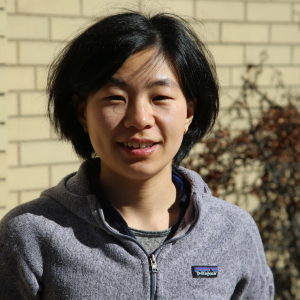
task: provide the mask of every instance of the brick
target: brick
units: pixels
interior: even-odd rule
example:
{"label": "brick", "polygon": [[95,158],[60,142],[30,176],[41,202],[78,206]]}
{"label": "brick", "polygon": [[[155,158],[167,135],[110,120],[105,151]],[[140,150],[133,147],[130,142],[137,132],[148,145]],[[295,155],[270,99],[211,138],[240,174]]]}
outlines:
{"label": "brick", "polygon": [[39,90],[45,90],[47,82],[48,68],[46,67],[40,67],[36,68],[36,89]]}
{"label": "brick", "polygon": [[220,28],[219,23],[215,22],[205,22],[203,25],[201,22],[201,25],[197,23],[198,24],[193,24],[193,26],[195,30],[196,33],[203,42],[208,43],[214,43],[219,42],[220,30]]}
{"label": "brick", "polygon": [[238,21],[244,20],[244,4],[237,1],[200,1],[196,1],[196,9],[197,17],[204,20],[222,20],[220,21],[229,20],[240,20]]}
{"label": "brick", "polygon": [[53,59],[55,55],[61,48],[61,44],[54,42],[31,42],[23,41],[25,42],[20,42],[20,63],[23,64],[41,64],[48,65]]}
{"label": "brick", "polygon": [[17,0],[18,2],[18,11],[22,13],[31,13],[51,15],[53,14],[56,15],[79,15],[80,13],[80,1],[78,0],[42,0],[44,1],[38,0]]}
{"label": "brick", "polygon": [[3,124],[0,124],[0,151],[6,151],[7,147],[7,126]]}
{"label": "brick", "polygon": [[80,165],[81,164],[77,163],[75,164],[71,164],[57,165],[51,166],[51,175],[50,180],[51,178],[50,185],[50,186],[54,186],[58,184],[61,180],[64,177],[69,174],[77,171]]}
{"label": "brick", "polygon": [[71,144],[63,143],[55,141],[45,141],[41,142],[22,143],[20,149],[21,165],[35,164],[58,163],[73,162],[77,162],[78,159],[73,150]]}
{"label": "brick", "polygon": [[54,17],[52,18],[51,19],[51,39],[58,40],[70,40],[90,24],[90,20],[83,18],[64,18]]}
{"label": "brick", "polygon": [[0,65],[0,93],[5,93],[7,90],[7,74],[6,69],[5,67]]}
{"label": "brick", "polygon": [[230,111],[226,110],[221,110],[219,119],[222,120],[222,125],[226,126],[230,128],[232,133],[235,131],[235,132],[249,128],[249,122],[247,118],[247,116],[245,112],[242,112],[242,117],[239,116],[235,110]]}
{"label": "brick", "polygon": [[222,36],[221,38],[223,42],[242,42],[251,43],[268,42],[268,25],[257,24],[229,23],[224,23],[222,26]]}
{"label": "brick", "polygon": [[7,195],[7,198],[6,209],[9,211],[15,207],[19,205],[19,196],[17,192],[10,193],[10,191]]}
{"label": "brick", "polygon": [[36,199],[40,197],[40,195],[43,190],[35,190],[33,191],[26,191],[20,192],[20,204],[22,204]]}
{"label": "brick", "polygon": [[243,46],[235,45],[214,45],[210,47],[210,49],[215,59],[215,61],[218,66],[229,65],[239,65],[243,64]]}
{"label": "brick", "polygon": [[234,101],[238,98],[240,94],[240,90],[239,88],[225,87],[226,88],[222,88],[220,92],[220,109],[226,109],[231,106]]}
{"label": "brick", "polygon": [[271,41],[277,43],[289,43],[293,44],[300,43],[300,33],[299,26],[297,25],[286,25],[282,24],[284,25],[272,25],[271,30]]}
{"label": "brick", "polygon": [[8,168],[8,174],[7,179],[9,191],[29,190],[32,189],[46,189],[49,185],[49,174],[48,167],[44,166],[37,166],[35,167],[12,168]]}
{"label": "brick", "polygon": [[20,114],[23,115],[45,115],[46,109],[46,100],[45,95],[41,94],[43,93],[31,92],[33,93],[21,93],[20,96]]}
{"label": "brick", "polygon": [[17,64],[17,42],[13,41],[8,41],[6,45],[6,50],[7,48],[6,55],[6,63],[9,64]]}
{"label": "brick", "polygon": [[246,118],[240,119],[241,118],[236,118],[236,116],[235,112],[229,112],[226,110],[220,110],[218,119],[222,126],[232,128],[237,128],[240,130],[247,129],[249,126],[248,121]]}
{"label": "brick", "polygon": [[291,43],[293,44],[300,43],[300,34],[299,25],[284,25],[286,24],[279,25],[275,25],[275,24],[271,26],[271,42],[282,43]]}
{"label": "brick", "polygon": [[87,16],[97,15],[101,15],[103,12],[106,13],[108,9],[119,8],[124,8],[124,7],[133,9],[137,10],[138,8],[138,0],[125,0],[120,3],[121,4],[116,4],[116,2],[112,2],[111,0],[100,0],[102,1],[96,0],[83,0],[83,6],[82,4],[83,10],[83,14]]}
{"label": "brick", "polygon": [[266,51],[267,57],[267,58],[264,63],[267,64],[287,64],[291,63],[291,54],[290,47],[288,46],[267,46],[269,45],[260,46],[248,45],[250,46],[246,46],[246,63],[256,64],[260,62],[261,60],[261,54]]}
{"label": "brick", "polygon": [[[274,104],[283,105],[288,105],[288,100],[286,96],[286,92],[288,92],[284,89],[278,89],[273,87],[275,86],[268,87],[260,86],[260,91],[270,99],[271,99]],[[257,94],[256,94],[249,96],[249,103],[251,108],[254,109],[258,110],[260,105],[261,96]],[[293,92],[292,88],[290,91]]]}
{"label": "brick", "polygon": [[30,90],[34,89],[34,68],[30,67],[10,67],[6,69],[7,75],[7,89],[10,90]]}
{"label": "brick", "polygon": [[300,18],[300,4],[294,4],[293,15],[293,20],[299,24]]}
{"label": "brick", "polygon": [[14,166],[18,166],[19,162],[19,157],[18,144],[16,143],[8,143],[7,152],[7,159],[8,165],[9,167]]}
{"label": "brick", "polygon": [[18,115],[18,94],[16,93],[8,93],[6,94],[7,104],[7,112],[8,116],[13,116]]}
{"label": "brick", "polygon": [[[277,2],[282,2],[280,3],[284,2],[288,2],[288,3],[292,2],[296,2],[299,0],[272,0],[270,1]],[[245,1],[247,0],[243,0]]]}
{"label": "brick", "polygon": [[[291,85],[299,86],[300,82],[300,71],[299,67],[281,67],[277,69],[281,72],[281,76],[283,81],[285,85]],[[276,73],[274,69],[275,68],[268,67],[264,67],[264,68],[261,74],[258,78],[258,85],[267,86],[274,86],[276,78]],[[233,68],[232,78],[233,82],[232,80],[234,86],[240,86],[242,82],[241,77],[242,73],[243,75],[245,70],[244,68]],[[274,78],[275,75],[275,80]]]}
{"label": "brick", "polygon": [[6,36],[7,34],[7,18],[5,10],[0,10],[0,36]]}
{"label": "brick", "polygon": [[8,189],[6,180],[0,180],[0,196],[1,194],[0,201],[0,207],[2,207],[6,208],[6,207],[8,203]]}
{"label": "brick", "polygon": [[8,13],[14,13],[16,12],[16,8],[15,4],[16,0],[7,0],[6,3],[7,3],[6,10]]}
{"label": "brick", "polygon": [[232,85],[240,87],[241,86],[243,82],[242,80],[242,76],[243,76],[247,77],[246,72],[246,68],[244,67],[234,67],[232,70]]}
{"label": "brick", "polygon": [[7,120],[7,100],[5,96],[4,95],[0,95],[0,122],[6,122]]}
{"label": "brick", "polygon": [[264,21],[262,22],[271,21],[277,21],[281,22],[286,21],[291,21],[291,4],[287,3],[263,3],[255,2],[253,3],[249,2],[247,6],[247,20],[252,21]]}
{"label": "brick", "polygon": [[50,131],[48,123],[44,117],[35,117],[31,118],[27,117],[28,118],[12,118],[8,119],[8,126],[9,140],[12,141],[37,140],[35,139],[46,139],[50,137]]}
{"label": "brick", "polygon": [[5,178],[7,175],[7,153],[3,152],[0,152],[0,178]]}
{"label": "brick", "polygon": [[221,87],[230,86],[231,84],[231,69],[226,67],[217,67],[217,72],[219,80],[219,83]]}
{"label": "brick", "polygon": [[300,64],[300,46],[296,46],[294,47],[293,56],[293,63],[296,63]]}
{"label": "brick", "polygon": [[296,67],[282,67],[278,68],[282,73],[283,80],[286,85],[294,85],[299,86],[300,84],[300,69],[297,65]]}
{"label": "brick", "polygon": [[49,36],[49,28],[48,21],[47,17],[28,16],[12,15],[8,15],[8,25],[7,34],[8,38],[17,39],[21,38],[21,39],[25,38],[34,39],[47,39]]}
{"label": "brick", "polygon": [[[289,99],[287,99],[286,94],[287,91],[284,89],[278,89],[270,87],[261,87],[261,91],[276,104],[281,105],[286,105],[290,104],[288,102]],[[295,91],[295,95],[297,94],[295,89],[294,88],[292,89],[293,88],[289,89],[289,93],[290,91],[293,96]],[[258,108],[258,105],[257,106]]]}
{"label": "brick", "polygon": [[194,17],[194,14],[193,1],[185,0],[165,0],[161,2],[165,5],[166,9],[169,9],[176,14],[183,16]]}
{"label": "brick", "polygon": [[7,62],[7,50],[6,46],[7,42],[5,38],[1,38],[0,36],[0,50],[1,48],[0,55],[0,64],[3,64]]}

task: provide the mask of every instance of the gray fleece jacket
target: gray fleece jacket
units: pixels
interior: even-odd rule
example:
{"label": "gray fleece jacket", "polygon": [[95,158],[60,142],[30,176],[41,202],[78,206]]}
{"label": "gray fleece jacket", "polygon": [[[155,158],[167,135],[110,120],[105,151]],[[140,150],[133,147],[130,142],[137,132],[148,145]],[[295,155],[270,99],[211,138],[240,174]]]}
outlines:
{"label": "gray fleece jacket", "polygon": [[274,289],[272,273],[267,265],[261,239],[255,223],[248,213],[236,206],[213,197],[207,186],[197,173],[181,168],[180,173],[187,178],[191,185],[191,201],[186,213],[174,237],[166,242],[154,252],[154,256],[150,257],[143,247],[136,239],[121,234],[109,225],[97,198],[90,192],[87,175],[87,164],[83,163],[78,172],[68,175],[55,187],[44,191],[38,199],[17,207],[7,214],[0,223],[0,300],[42,299],[49,300],[71,299],[169,299],[250,299],[261,300],[274,298]]}

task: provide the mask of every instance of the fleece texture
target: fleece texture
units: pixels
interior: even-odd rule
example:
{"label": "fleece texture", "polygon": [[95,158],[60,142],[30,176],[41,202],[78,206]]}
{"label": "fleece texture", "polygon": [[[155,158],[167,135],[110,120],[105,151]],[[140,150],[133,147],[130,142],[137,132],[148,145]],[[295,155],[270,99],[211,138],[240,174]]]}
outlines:
{"label": "fleece texture", "polygon": [[[215,300],[244,299],[267,300],[274,298],[273,276],[266,262],[263,246],[256,224],[248,213],[236,206],[213,197],[205,183],[197,173],[182,168],[178,171],[191,183],[191,200],[186,214],[173,238],[162,245],[154,253],[158,269],[154,279],[150,267],[149,256],[141,244],[134,238],[121,234],[109,224],[95,195],[91,193],[88,182],[88,163],[83,163],[78,172],[66,176],[57,186],[43,192],[40,198],[16,207],[3,218],[0,224],[0,300],[25,300],[41,299],[50,300],[71,299],[129,299],[133,300],[152,299],[206,299]],[[218,266],[218,277],[192,277],[192,266]]]}

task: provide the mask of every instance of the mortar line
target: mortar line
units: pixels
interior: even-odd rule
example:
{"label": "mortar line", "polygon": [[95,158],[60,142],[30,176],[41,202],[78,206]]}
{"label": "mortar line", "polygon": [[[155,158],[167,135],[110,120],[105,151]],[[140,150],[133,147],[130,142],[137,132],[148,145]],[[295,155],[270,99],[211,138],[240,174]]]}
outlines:
{"label": "mortar line", "polygon": [[51,164],[52,163],[48,164],[48,175],[49,179],[48,177],[48,184],[50,188],[52,185],[52,175],[51,177],[52,173],[51,168]]}
{"label": "mortar line", "polygon": [[52,32],[51,28],[52,22],[52,20],[50,16],[48,18],[48,40],[50,40],[51,42],[52,38],[51,34]]}
{"label": "mortar line", "polygon": [[21,203],[21,191],[18,191],[17,193],[17,197],[18,199],[17,200],[19,206]]}
{"label": "mortar line", "polygon": [[80,4],[79,2],[80,8],[80,16],[83,16],[83,0],[80,0]]}

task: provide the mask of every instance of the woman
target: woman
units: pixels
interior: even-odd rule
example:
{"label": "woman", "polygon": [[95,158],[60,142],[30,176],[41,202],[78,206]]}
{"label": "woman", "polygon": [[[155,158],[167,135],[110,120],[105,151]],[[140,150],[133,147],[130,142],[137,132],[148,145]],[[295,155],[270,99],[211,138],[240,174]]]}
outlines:
{"label": "woman", "polygon": [[70,141],[78,155],[85,160],[77,173],[69,174],[55,187],[44,191],[38,199],[15,208],[0,223],[0,299],[227,299],[272,299],[274,294],[272,274],[266,263],[263,247],[255,222],[245,211],[224,201],[214,198],[198,174],[180,167],[180,163],[190,150],[213,126],[219,109],[218,88],[214,65],[206,49],[185,20],[174,15],[160,14],[150,17],[134,12],[126,12],[103,18],[82,33],[69,44],[52,64],[48,79],[49,115],[53,125],[61,137]]}

